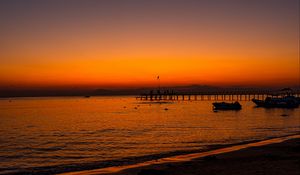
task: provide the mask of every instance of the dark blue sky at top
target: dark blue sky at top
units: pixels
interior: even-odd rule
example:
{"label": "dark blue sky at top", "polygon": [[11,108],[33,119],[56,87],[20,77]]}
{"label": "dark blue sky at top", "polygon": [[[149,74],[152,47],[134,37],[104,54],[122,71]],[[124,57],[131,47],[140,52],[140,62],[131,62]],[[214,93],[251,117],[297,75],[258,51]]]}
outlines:
{"label": "dark blue sky at top", "polygon": [[132,19],[152,16],[155,17],[160,16],[164,17],[169,15],[170,18],[177,18],[181,16],[192,15],[196,17],[204,17],[209,18],[221,13],[224,18],[235,18],[238,16],[251,16],[255,18],[261,15],[270,14],[275,18],[272,20],[281,19],[276,14],[280,15],[283,11],[286,15],[290,14],[295,15],[295,11],[297,11],[298,0],[47,0],[0,0],[0,7],[1,21],[20,20],[28,18],[32,18],[34,20],[52,19],[57,18],[61,20],[76,17],[79,19],[97,18],[101,19],[105,18],[106,20],[118,18],[132,18]]}
{"label": "dark blue sky at top", "polygon": [[149,31],[156,28],[166,29],[162,33],[168,33],[168,30],[174,30],[182,28],[183,32],[192,28],[200,32],[201,28],[212,29],[219,33],[228,30],[224,33],[239,33],[247,35],[246,30],[252,30],[254,36],[256,31],[262,35],[266,33],[275,31],[279,34],[290,33],[295,37],[295,31],[299,26],[299,0],[0,0],[0,33],[2,50],[8,45],[3,41],[14,40],[26,40],[36,37],[42,38],[47,35],[51,34],[59,37],[63,37],[67,34],[74,33],[74,35],[80,35],[88,33],[98,33],[104,35],[120,33],[131,33],[132,36],[138,31],[144,31],[144,35],[152,31]]}

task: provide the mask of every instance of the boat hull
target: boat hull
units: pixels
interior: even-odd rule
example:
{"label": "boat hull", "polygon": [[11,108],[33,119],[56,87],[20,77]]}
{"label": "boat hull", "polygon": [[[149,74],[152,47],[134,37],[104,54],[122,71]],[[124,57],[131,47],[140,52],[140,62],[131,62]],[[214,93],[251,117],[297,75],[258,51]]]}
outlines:
{"label": "boat hull", "polygon": [[242,106],[237,102],[233,103],[217,102],[215,102],[214,104],[213,102],[214,109],[217,110],[241,110]]}
{"label": "boat hull", "polygon": [[299,101],[295,98],[291,97],[277,98],[272,98],[268,97],[264,100],[252,99],[252,100],[258,107],[273,108],[295,108],[299,107]]}

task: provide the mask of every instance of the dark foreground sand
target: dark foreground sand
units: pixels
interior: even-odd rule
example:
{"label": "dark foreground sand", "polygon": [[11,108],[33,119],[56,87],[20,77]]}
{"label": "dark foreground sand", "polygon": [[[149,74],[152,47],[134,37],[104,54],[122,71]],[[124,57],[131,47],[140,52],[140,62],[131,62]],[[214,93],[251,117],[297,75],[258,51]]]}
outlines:
{"label": "dark foreground sand", "polygon": [[246,148],[241,150],[232,152],[215,155],[193,160],[192,161],[176,163],[170,163],[158,165],[152,165],[145,167],[140,167],[122,171],[113,175],[251,175],[300,175],[300,139],[292,139],[283,142],[263,146]]}
{"label": "dark foreground sand", "polygon": [[296,135],[262,141],[222,148],[205,152],[172,157],[164,159],[160,159],[139,164],[120,167],[111,167],[93,170],[89,170],[85,171],[64,173],[64,175],[94,175],[98,174],[113,175],[300,175],[300,134]]}

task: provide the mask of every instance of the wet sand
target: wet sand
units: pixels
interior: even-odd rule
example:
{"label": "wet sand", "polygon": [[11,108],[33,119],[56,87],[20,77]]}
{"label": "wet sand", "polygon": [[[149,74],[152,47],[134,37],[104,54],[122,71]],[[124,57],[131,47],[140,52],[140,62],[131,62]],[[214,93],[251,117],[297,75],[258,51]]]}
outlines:
{"label": "wet sand", "polygon": [[251,174],[274,175],[300,175],[300,138],[298,134],[297,136],[293,136],[284,138],[278,138],[252,143],[240,145],[199,153],[177,156],[166,158],[126,167],[115,167],[79,172],[67,173],[65,174],[89,175],[93,174],[128,175],[202,175],[246,175]]}
{"label": "wet sand", "polygon": [[161,164],[162,165],[153,165],[126,170],[113,175],[261,175],[300,175],[300,138],[297,139],[293,139],[279,143],[255,147],[246,148],[241,150],[209,156],[185,162]]}

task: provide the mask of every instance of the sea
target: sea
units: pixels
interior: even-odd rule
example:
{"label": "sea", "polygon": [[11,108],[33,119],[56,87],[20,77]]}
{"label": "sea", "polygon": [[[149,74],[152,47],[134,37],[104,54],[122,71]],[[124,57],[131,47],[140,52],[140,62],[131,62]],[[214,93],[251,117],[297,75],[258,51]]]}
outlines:
{"label": "sea", "polygon": [[250,101],[241,101],[242,110],[234,111],[213,111],[212,101],[167,101],[155,102],[138,100],[132,96],[109,96],[107,97],[50,97],[28,98],[10,98],[0,99],[0,174],[52,174],[101,168],[106,167],[131,164],[171,156],[204,151],[215,146],[234,144],[296,134],[300,133],[300,108],[292,109],[268,109],[255,107],[254,103]]}

